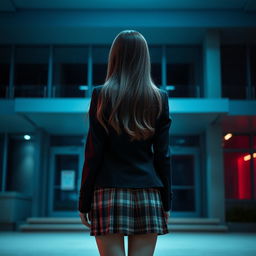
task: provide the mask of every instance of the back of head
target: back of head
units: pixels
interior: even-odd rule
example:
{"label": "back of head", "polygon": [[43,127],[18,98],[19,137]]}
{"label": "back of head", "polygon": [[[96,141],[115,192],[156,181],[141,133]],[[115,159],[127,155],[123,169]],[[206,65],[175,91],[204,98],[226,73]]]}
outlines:
{"label": "back of head", "polygon": [[[134,30],[124,30],[117,35],[112,43],[108,58],[108,62],[107,75],[100,94],[97,109],[97,118],[108,132],[107,125],[104,123],[103,118],[119,134],[125,131],[131,138],[131,140],[137,140],[146,139],[152,136],[155,131],[155,122],[162,109],[162,100],[160,92],[158,88],[154,83],[151,77],[151,65],[148,45],[142,34]],[[108,117],[104,116],[104,110],[107,106],[112,108]]]}

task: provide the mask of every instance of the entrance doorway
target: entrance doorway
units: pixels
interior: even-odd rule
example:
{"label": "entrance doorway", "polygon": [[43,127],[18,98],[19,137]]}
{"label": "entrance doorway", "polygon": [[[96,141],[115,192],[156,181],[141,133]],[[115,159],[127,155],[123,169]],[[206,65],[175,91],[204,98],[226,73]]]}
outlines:
{"label": "entrance doorway", "polygon": [[[84,148],[79,146],[71,147],[60,146],[62,147],[52,147],[50,155],[50,170],[49,185],[48,216],[77,216],[78,199],[84,158]],[[201,209],[201,186],[200,165],[199,148],[195,147],[178,147],[172,146],[172,168],[173,172],[172,177],[172,189],[174,193],[172,216],[179,217],[200,217]]]}
{"label": "entrance doorway", "polygon": [[172,149],[172,189],[174,194],[173,203],[173,216],[182,217],[200,217],[201,207],[200,191],[201,185],[199,153],[199,148],[195,147],[177,147],[173,146]]}
{"label": "entrance doorway", "polygon": [[50,154],[50,172],[49,179],[48,216],[78,216],[78,197],[80,186],[80,170],[82,169],[83,159],[83,147],[75,146],[63,146],[59,147],[52,147]]}

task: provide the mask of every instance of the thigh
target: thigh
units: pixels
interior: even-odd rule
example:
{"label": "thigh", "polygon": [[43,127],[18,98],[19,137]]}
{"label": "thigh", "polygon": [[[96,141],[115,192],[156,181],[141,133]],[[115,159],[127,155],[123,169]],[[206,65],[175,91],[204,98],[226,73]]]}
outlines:
{"label": "thigh", "polygon": [[95,236],[96,241],[100,255],[100,256],[104,256],[115,255],[125,256],[124,236],[125,235],[121,234],[115,233],[117,234],[111,234],[101,235]]}
{"label": "thigh", "polygon": [[146,234],[128,235],[128,256],[152,256],[154,252],[157,240],[157,233],[150,233]]}

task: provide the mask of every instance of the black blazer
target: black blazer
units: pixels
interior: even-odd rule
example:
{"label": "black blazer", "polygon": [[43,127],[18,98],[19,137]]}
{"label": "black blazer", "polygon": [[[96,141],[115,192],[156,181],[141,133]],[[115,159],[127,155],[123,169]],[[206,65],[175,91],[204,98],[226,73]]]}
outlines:
{"label": "black blazer", "polygon": [[168,95],[165,90],[159,89],[163,98],[163,111],[160,116],[156,121],[156,127],[154,136],[144,141],[136,141],[130,142],[127,133],[118,136],[111,126],[107,126],[109,130],[109,136],[96,118],[96,109],[98,97],[102,85],[94,87],[90,104],[89,113],[89,130],[85,146],[84,162],[83,166],[78,209],[81,213],[86,213],[90,211],[93,197],[93,193],[94,187],[119,187],[134,188],[157,187],[160,189],[164,210],[168,211],[172,209],[172,197],[173,193],[171,188],[172,182],[171,154],[170,150],[169,129],[172,121],[169,111]]}

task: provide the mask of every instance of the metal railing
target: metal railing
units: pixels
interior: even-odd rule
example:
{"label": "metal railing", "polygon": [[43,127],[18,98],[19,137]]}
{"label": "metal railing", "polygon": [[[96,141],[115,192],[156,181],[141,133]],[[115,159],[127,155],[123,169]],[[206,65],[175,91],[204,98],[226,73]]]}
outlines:
{"label": "metal railing", "polygon": [[200,98],[201,96],[200,90],[200,86],[196,85],[185,85],[177,84],[174,84],[170,85],[166,85],[166,89],[168,93],[169,96],[175,98],[180,98],[178,97],[187,98]]}
{"label": "metal railing", "polygon": [[[18,85],[11,87],[4,85],[0,85],[0,98],[15,98],[19,97],[36,98],[45,98],[49,97],[56,98],[80,98],[91,97],[90,93],[93,88],[87,85],[78,85],[70,84],[68,85],[55,85],[51,86],[51,93],[49,94],[47,85]],[[203,97],[199,85],[186,85],[174,84],[172,85],[167,85],[166,87],[159,85],[156,86],[165,89],[168,93],[169,97],[174,98],[198,98]],[[231,85],[233,86],[222,85],[222,97],[232,99],[256,99],[256,85],[249,87],[250,86]]]}

